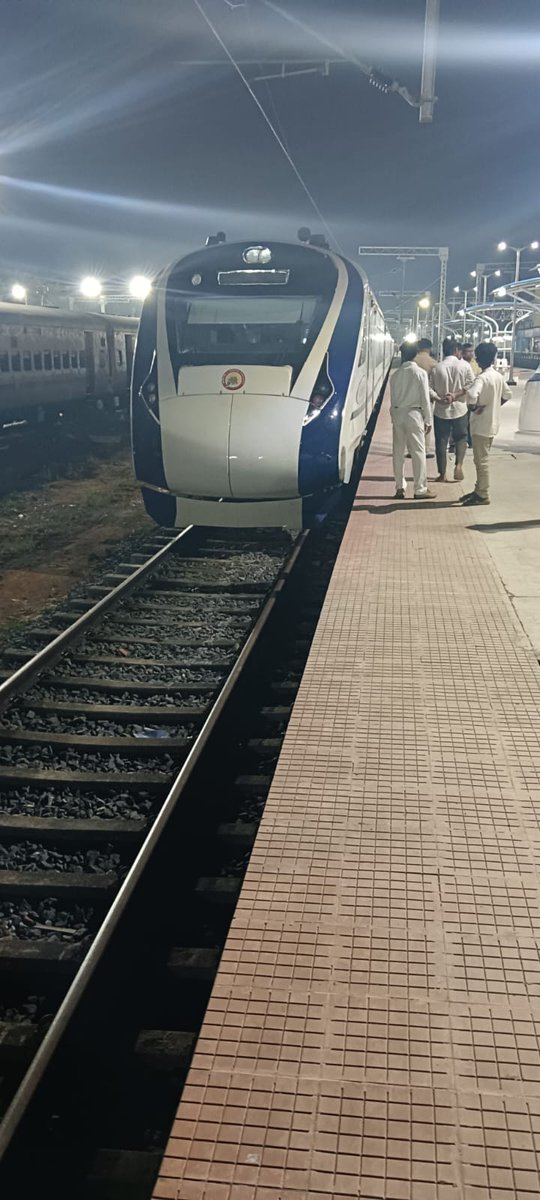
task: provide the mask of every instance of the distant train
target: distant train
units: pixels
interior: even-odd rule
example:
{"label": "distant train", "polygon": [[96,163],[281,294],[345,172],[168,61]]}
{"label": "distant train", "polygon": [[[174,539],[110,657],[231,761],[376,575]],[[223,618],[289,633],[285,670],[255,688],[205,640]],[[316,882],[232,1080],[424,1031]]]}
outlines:
{"label": "distant train", "polygon": [[112,402],[115,396],[124,398],[128,395],[138,323],[137,319],[0,302],[0,426],[15,421],[40,420],[68,409],[77,402]]}
{"label": "distant train", "polygon": [[306,527],[324,515],[351,476],[355,455],[390,367],[394,344],[362,268],[330,251],[322,239],[302,230],[303,244],[245,242],[227,245],[222,234],[208,240],[207,247],[187,256],[161,274],[144,306],[135,358],[132,391],[133,460],[147,511],[157,523],[170,527],[189,524],[234,527],[267,526]]}

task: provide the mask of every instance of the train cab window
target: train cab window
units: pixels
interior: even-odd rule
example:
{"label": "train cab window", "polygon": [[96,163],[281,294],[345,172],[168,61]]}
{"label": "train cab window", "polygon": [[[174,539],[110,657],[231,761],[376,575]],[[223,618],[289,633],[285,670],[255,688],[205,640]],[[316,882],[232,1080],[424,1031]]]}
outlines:
{"label": "train cab window", "polygon": [[34,353],[33,359],[34,361],[34,370],[42,370],[42,352]]}
{"label": "train cab window", "polygon": [[86,366],[86,354],[84,351],[80,351],[78,356],[79,362],[79,367],[81,368],[85,368]]}
{"label": "train cab window", "polygon": [[9,355],[6,353],[2,353],[0,356],[0,373],[8,373],[10,369],[9,364]]}
{"label": "train cab window", "polygon": [[106,338],[103,336],[101,336],[100,339],[100,345],[101,347],[105,347],[106,345]]}
{"label": "train cab window", "polygon": [[122,349],[118,348],[116,354],[117,352],[117,365],[121,367],[122,365],[123,367],[123,353]]}
{"label": "train cab window", "polygon": [[32,357],[30,352],[25,352],[23,355],[23,371],[32,371]]}
{"label": "train cab window", "polygon": [[176,341],[179,364],[191,365],[214,361],[220,363],[238,359],[243,362],[256,362],[262,365],[289,365],[298,370],[304,361],[322,324],[328,305],[321,297],[284,295],[277,297],[250,293],[249,297],[218,296],[201,297],[196,300],[178,300],[176,307]]}
{"label": "train cab window", "polygon": [[62,366],[65,370],[69,369],[70,365],[70,357],[69,352],[63,352],[62,357]]}
{"label": "train cab window", "polygon": [[45,351],[43,357],[44,370],[48,371],[52,370],[52,355],[51,351]]}
{"label": "train cab window", "polygon": [[13,372],[21,372],[21,356],[19,352],[11,354],[11,368]]}
{"label": "train cab window", "polygon": [[54,370],[61,370],[61,357],[60,352],[54,352],[53,359]]}
{"label": "train cab window", "polygon": [[73,369],[77,369],[78,367],[78,357],[77,352],[71,352],[70,358],[71,364],[71,368]]}

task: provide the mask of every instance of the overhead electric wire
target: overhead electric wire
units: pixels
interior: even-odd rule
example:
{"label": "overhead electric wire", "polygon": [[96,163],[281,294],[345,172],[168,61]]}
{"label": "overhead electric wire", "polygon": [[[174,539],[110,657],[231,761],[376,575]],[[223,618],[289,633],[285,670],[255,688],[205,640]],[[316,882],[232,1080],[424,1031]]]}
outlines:
{"label": "overhead electric wire", "polygon": [[373,86],[386,93],[394,92],[400,95],[410,107],[420,108],[421,99],[413,95],[405,85],[385,74],[379,69],[359,59],[356,55],[344,51],[332,41],[319,33],[303,21],[288,12],[272,0],[262,0],[263,5],[316,40],[323,46],[339,56],[344,62],[348,62],[355,66],[363,72]]}
{"label": "overhead electric wire", "polygon": [[337,238],[322,213],[308,186],[305,182],[290,153],[276,129],[266,111],[234,57],[208,15],[205,11],[200,0],[192,0],[195,6],[230,62],[239,76],[272,133],[300,185],[327,234],[340,253],[344,253]]}

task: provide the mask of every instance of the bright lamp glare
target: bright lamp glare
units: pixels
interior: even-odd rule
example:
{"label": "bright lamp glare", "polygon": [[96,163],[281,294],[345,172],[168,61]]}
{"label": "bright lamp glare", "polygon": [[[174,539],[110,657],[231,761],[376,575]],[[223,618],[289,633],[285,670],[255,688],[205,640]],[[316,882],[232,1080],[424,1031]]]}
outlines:
{"label": "bright lamp glare", "polygon": [[13,299],[19,302],[24,302],[27,295],[27,291],[25,287],[17,283],[12,286],[11,293]]}
{"label": "bright lamp glare", "polygon": [[507,243],[504,241],[500,241],[497,246],[497,250],[501,252],[505,251],[507,248]]}
{"label": "bright lamp glare", "polygon": [[502,298],[506,295],[506,288],[504,287],[500,287],[495,290],[495,295]]}
{"label": "bright lamp glare", "polygon": [[497,269],[494,273],[495,277],[496,277],[500,278],[501,274],[501,270],[499,269]]}
{"label": "bright lamp glare", "polygon": [[454,293],[459,293],[461,289],[460,288],[457,284],[453,289]]}
{"label": "bright lamp glare", "polygon": [[531,242],[530,247],[531,249],[536,250],[539,248],[539,241],[535,240]]}
{"label": "bright lamp glare", "polygon": [[416,335],[412,330],[405,335],[404,340],[407,343],[411,343],[415,342],[417,339]]}
{"label": "bright lamp glare", "polygon": [[476,278],[477,273],[476,270],[471,270],[470,272],[470,276],[474,278]]}
{"label": "bright lamp glare", "polygon": [[97,299],[101,294],[101,282],[96,277],[88,276],[83,278],[80,284],[80,291],[83,296],[90,299]]}
{"label": "bright lamp glare", "polygon": [[430,305],[430,301],[429,297],[422,297],[418,302],[419,308],[426,310]]}
{"label": "bright lamp glare", "polygon": [[151,281],[143,275],[134,275],[130,281],[129,286],[129,290],[132,297],[143,301],[148,295],[151,289]]}

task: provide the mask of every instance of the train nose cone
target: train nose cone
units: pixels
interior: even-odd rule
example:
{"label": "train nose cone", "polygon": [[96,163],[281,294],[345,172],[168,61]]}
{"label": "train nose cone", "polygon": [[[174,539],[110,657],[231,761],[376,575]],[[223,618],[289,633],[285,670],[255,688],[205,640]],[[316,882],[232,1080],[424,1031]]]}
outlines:
{"label": "train nose cone", "polygon": [[290,396],[250,394],[243,394],[233,397],[229,441],[229,476],[231,496],[237,499],[273,499],[298,496],[298,467],[303,420],[308,406],[306,402]]}

